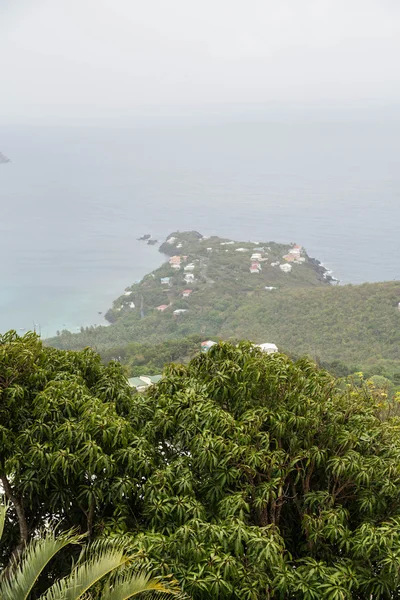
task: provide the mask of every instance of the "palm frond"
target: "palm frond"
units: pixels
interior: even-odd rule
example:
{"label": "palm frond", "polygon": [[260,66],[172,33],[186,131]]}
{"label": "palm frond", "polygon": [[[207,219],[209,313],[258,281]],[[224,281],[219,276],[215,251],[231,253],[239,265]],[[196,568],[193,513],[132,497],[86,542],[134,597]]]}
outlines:
{"label": "palm frond", "polygon": [[112,545],[104,543],[96,543],[88,547],[87,551],[83,554],[80,560],[69,576],[57,581],[41,596],[39,600],[77,600],[85,595],[88,590],[105,576],[121,566],[126,564],[129,560],[125,553],[123,545]]}
{"label": "palm frond", "polygon": [[6,515],[8,508],[8,504],[4,501],[3,497],[0,501],[0,540],[1,540],[4,528],[5,521]]}
{"label": "palm frond", "polygon": [[144,592],[148,592],[155,596],[159,597],[177,596],[180,592],[177,582],[174,580],[170,582],[163,581],[158,578],[151,578],[151,576],[145,573],[137,573],[127,571],[126,573],[119,575],[109,587],[100,595],[100,600],[126,600]]}
{"label": "palm frond", "polygon": [[77,544],[81,542],[84,536],[77,535],[76,532],[72,531],[62,534],[56,536],[56,531],[52,529],[44,534],[41,538],[31,541],[24,551],[19,562],[12,572],[12,577],[9,572],[6,578],[0,579],[0,598],[3,600],[27,600],[28,597],[40,574],[49,562],[61,549],[70,544]]}

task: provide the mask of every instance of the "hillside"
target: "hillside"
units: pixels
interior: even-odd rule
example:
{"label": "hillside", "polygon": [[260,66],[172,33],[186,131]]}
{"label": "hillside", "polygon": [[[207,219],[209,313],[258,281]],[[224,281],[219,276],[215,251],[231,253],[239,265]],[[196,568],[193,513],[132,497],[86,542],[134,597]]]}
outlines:
{"label": "hillside", "polygon": [[125,351],[128,345],[135,344],[135,355],[141,356],[138,345],[144,344],[147,349],[153,345],[185,339],[190,335],[204,338],[237,339],[249,338],[255,342],[274,342],[281,349],[293,354],[308,354],[324,363],[338,361],[356,368],[376,368],[376,372],[392,375],[400,369],[396,364],[400,359],[400,282],[338,286],[318,261],[309,257],[305,250],[293,244],[238,242],[217,237],[205,238],[196,232],[174,232],[159,250],[169,258],[159,268],[144,277],[141,282],[130,287],[114,303],[106,316],[112,324],[108,327],[87,328],[76,334],[65,332],[48,342],[54,346],[69,349],[92,345],[105,356],[124,356],[133,371],[134,365]]}

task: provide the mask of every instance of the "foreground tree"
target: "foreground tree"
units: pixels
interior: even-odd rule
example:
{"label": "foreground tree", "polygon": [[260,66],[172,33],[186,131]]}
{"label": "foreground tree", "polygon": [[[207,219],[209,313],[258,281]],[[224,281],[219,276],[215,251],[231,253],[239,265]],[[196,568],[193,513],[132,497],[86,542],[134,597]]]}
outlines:
{"label": "foreground tree", "polygon": [[147,533],[132,538],[132,543],[143,552],[143,564],[162,564],[166,572],[173,571],[188,593],[197,599],[215,598],[265,599],[273,597],[312,600],[323,598],[327,600],[400,598],[400,420],[380,421],[375,398],[365,389],[338,389],[333,378],[305,359],[293,363],[284,354],[266,355],[249,344],[221,344],[194,359],[188,366],[170,366],[162,383],[150,389],[145,399],[137,399],[133,415],[137,427],[144,422],[146,435],[157,452],[155,470],[143,485],[143,513],[147,521]]}
{"label": "foreground tree", "polygon": [[141,478],[151,471],[153,450],[148,441],[139,435],[124,416],[130,405],[132,394],[120,366],[114,362],[105,367],[96,353],[89,349],[78,352],[67,352],[45,347],[33,332],[19,338],[14,331],[0,337],[0,479],[10,505],[9,516],[16,524],[5,531],[2,548],[3,565],[7,563],[11,551],[16,555],[21,552],[34,532],[45,527],[49,520],[55,519],[61,531],[77,527],[78,533],[87,533],[90,540],[106,528],[116,533],[121,532],[119,521],[130,522],[138,510]]}
{"label": "foreground tree", "polygon": [[[122,543],[96,543],[86,548],[68,575],[52,583],[44,593],[39,596],[35,595],[38,600],[77,600],[81,599],[114,600],[127,600],[132,597],[150,593],[165,597],[176,595],[178,590],[174,581],[166,583],[142,573],[135,573],[129,567],[132,561]],[[38,580],[50,561],[64,548],[73,544],[81,544],[83,536],[68,532],[57,536],[51,528],[41,537],[34,539],[21,553],[18,562],[13,561],[5,571],[0,574],[0,600],[27,600],[31,597]],[[7,508],[6,504],[0,504],[0,540],[3,531]]]}

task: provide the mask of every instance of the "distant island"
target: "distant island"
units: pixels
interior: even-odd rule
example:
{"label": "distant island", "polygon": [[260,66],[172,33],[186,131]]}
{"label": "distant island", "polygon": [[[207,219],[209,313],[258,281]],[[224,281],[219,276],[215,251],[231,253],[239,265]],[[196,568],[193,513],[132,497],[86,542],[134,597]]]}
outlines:
{"label": "distant island", "polygon": [[362,370],[368,375],[384,375],[400,386],[400,282],[367,283],[360,285],[341,285],[319,261],[309,256],[305,249],[297,243],[281,244],[269,241],[240,242],[216,236],[207,237],[196,231],[182,232],[177,231],[170,234],[159,248],[165,259],[159,268],[144,276],[141,281],[130,286],[116,300],[105,315],[111,325],[82,328],[80,333],[60,332],[46,343],[62,349],[79,349],[89,346],[95,347],[105,360],[116,358],[126,365],[128,376],[160,373],[165,362],[186,360],[200,349],[201,343],[208,340],[231,340],[249,339],[256,343],[275,343],[279,349],[293,356],[308,355],[339,376]]}
{"label": "distant island", "polygon": [[0,164],[10,163],[11,161],[10,159],[0,152]]}

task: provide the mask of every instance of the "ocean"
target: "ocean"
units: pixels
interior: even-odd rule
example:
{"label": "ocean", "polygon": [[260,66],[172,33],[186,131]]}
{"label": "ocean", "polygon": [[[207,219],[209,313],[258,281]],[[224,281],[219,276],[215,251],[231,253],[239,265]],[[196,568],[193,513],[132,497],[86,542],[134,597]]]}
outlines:
{"label": "ocean", "polygon": [[0,126],[0,150],[13,162],[0,165],[0,331],[35,329],[47,337],[64,328],[76,331],[82,326],[103,323],[103,315],[112,302],[129,285],[160,264],[163,258],[155,248],[136,240],[146,232],[161,241],[173,230],[195,229],[206,235],[216,234],[240,240],[295,242],[304,246],[310,255],[322,261],[343,284],[400,279],[399,248],[400,200],[400,121],[364,115],[361,119],[343,118],[214,118],[93,124],[71,123],[55,126],[44,123],[27,126]]}

